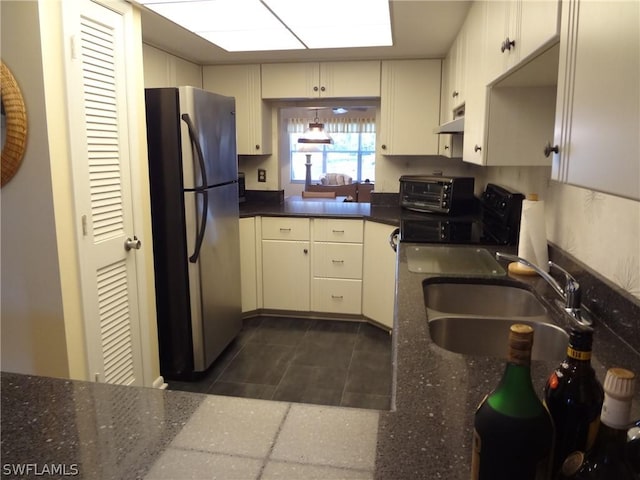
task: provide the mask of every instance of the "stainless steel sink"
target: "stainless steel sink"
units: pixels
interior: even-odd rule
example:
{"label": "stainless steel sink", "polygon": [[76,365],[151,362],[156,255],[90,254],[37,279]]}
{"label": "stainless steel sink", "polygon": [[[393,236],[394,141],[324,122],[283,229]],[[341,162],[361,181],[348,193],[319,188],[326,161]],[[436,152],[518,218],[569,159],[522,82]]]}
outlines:
{"label": "stainless steel sink", "polygon": [[534,343],[531,358],[538,360],[561,360],[565,358],[569,338],[565,330],[554,324],[546,308],[531,291],[506,282],[477,283],[461,280],[454,281],[428,280],[423,283],[424,298],[427,314],[428,327],[431,338],[437,345],[452,352],[470,355],[480,355],[506,358],[510,325],[516,323],[530,324],[534,329]]}
{"label": "stainless steel sink", "polygon": [[460,283],[448,282],[444,283],[424,283],[424,298],[426,306],[429,310],[451,314],[460,314],[493,317],[526,317],[546,315],[547,311],[543,304],[529,291],[523,288],[501,284]]}
{"label": "stainless steel sink", "polygon": [[510,326],[514,323],[524,323],[532,326],[534,330],[534,342],[532,352],[532,360],[560,360],[565,359],[569,336],[563,329],[553,324],[536,321],[513,320],[506,318],[494,318],[467,316],[452,316],[450,317],[440,317],[428,321],[429,332],[433,341],[439,346],[452,352],[470,355],[479,355],[506,358],[509,332]]}

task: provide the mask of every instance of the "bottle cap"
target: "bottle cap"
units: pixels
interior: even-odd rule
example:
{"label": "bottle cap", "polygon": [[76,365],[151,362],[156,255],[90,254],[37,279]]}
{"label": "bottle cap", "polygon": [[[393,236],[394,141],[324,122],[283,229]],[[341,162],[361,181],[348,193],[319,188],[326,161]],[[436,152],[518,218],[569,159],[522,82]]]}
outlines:
{"label": "bottle cap", "polygon": [[533,335],[534,331],[531,326],[523,324],[514,324],[510,326],[509,341],[509,360],[519,364],[530,364],[531,351],[533,342]]}
{"label": "bottle cap", "polygon": [[621,368],[610,368],[606,374],[604,384],[604,390],[606,394],[618,400],[622,400],[623,401],[632,399],[634,394],[635,380],[635,373],[629,370]]}

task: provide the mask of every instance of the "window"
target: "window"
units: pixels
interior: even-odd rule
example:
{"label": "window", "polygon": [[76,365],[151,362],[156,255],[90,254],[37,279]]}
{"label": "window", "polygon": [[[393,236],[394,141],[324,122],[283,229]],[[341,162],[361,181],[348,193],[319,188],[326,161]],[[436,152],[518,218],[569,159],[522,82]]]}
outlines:
{"label": "window", "polygon": [[291,119],[288,126],[290,147],[291,177],[291,182],[305,182],[307,155],[310,155],[311,171],[311,179],[316,184],[325,173],[339,173],[348,175],[355,181],[375,181],[375,147],[376,143],[374,119],[366,119],[358,120],[341,118],[336,120],[318,120],[325,125],[325,129],[335,143],[324,145],[314,145],[310,148],[310,144],[300,144],[296,141],[304,131],[310,120]]}

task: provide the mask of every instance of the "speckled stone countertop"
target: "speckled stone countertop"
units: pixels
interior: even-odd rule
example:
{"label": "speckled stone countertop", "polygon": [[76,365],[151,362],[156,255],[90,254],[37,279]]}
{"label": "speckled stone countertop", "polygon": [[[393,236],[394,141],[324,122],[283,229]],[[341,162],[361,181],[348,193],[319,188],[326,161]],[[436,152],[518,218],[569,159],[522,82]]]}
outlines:
{"label": "speckled stone countertop", "polygon": [[289,216],[367,219],[382,223],[398,226],[401,212],[399,205],[373,205],[369,203],[364,203],[333,201],[317,201],[310,199],[305,200],[300,197],[289,197],[280,203],[274,202],[252,202],[240,205],[240,217],[267,216]]}
{"label": "speckled stone countertop", "polygon": [[[400,243],[398,254],[397,302],[394,332],[394,393],[392,411],[377,411],[273,402],[52,379],[2,373],[2,469],[18,464],[51,464],[80,465],[80,478],[200,478],[204,475],[228,479],[374,478],[387,480],[442,479],[469,479],[473,414],[481,399],[495,387],[504,369],[504,359],[454,354],[435,345],[429,336],[422,287],[427,275],[409,272],[406,253],[411,244]],[[604,323],[596,323],[593,364],[601,381],[607,368],[619,365],[640,374],[640,354],[611,331]],[[555,294],[539,277],[506,280],[523,282],[541,298],[560,325],[566,326],[554,302]],[[533,361],[532,376],[538,392],[557,362]],[[298,210],[292,205],[274,210],[273,215],[291,215]],[[633,412],[634,419],[640,417],[640,388],[636,390]],[[267,208],[253,210],[253,215],[268,215]],[[351,204],[345,208],[364,209],[364,205]],[[390,214],[386,223],[394,223]]]}

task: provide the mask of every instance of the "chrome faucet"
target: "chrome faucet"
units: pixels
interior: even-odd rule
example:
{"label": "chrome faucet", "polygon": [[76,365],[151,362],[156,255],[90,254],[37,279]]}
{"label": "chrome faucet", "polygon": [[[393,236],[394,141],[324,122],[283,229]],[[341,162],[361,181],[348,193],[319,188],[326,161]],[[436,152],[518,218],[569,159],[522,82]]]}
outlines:
{"label": "chrome faucet", "polygon": [[556,292],[564,301],[564,309],[575,322],[582,326],[591,326],[593,321],[589,318],[583,318],[583,312],[581,306],[581,291],[580,286],[576,279],[566,270],[551,261],[548,262],[549,267],[554,268],[564,275],[565,283],[564,288],[548,273],[536,265],[523,258],[513,255],[500,252],[496,252],[496,259],[503,259],[507,261],[518,262],[536,271]]}

